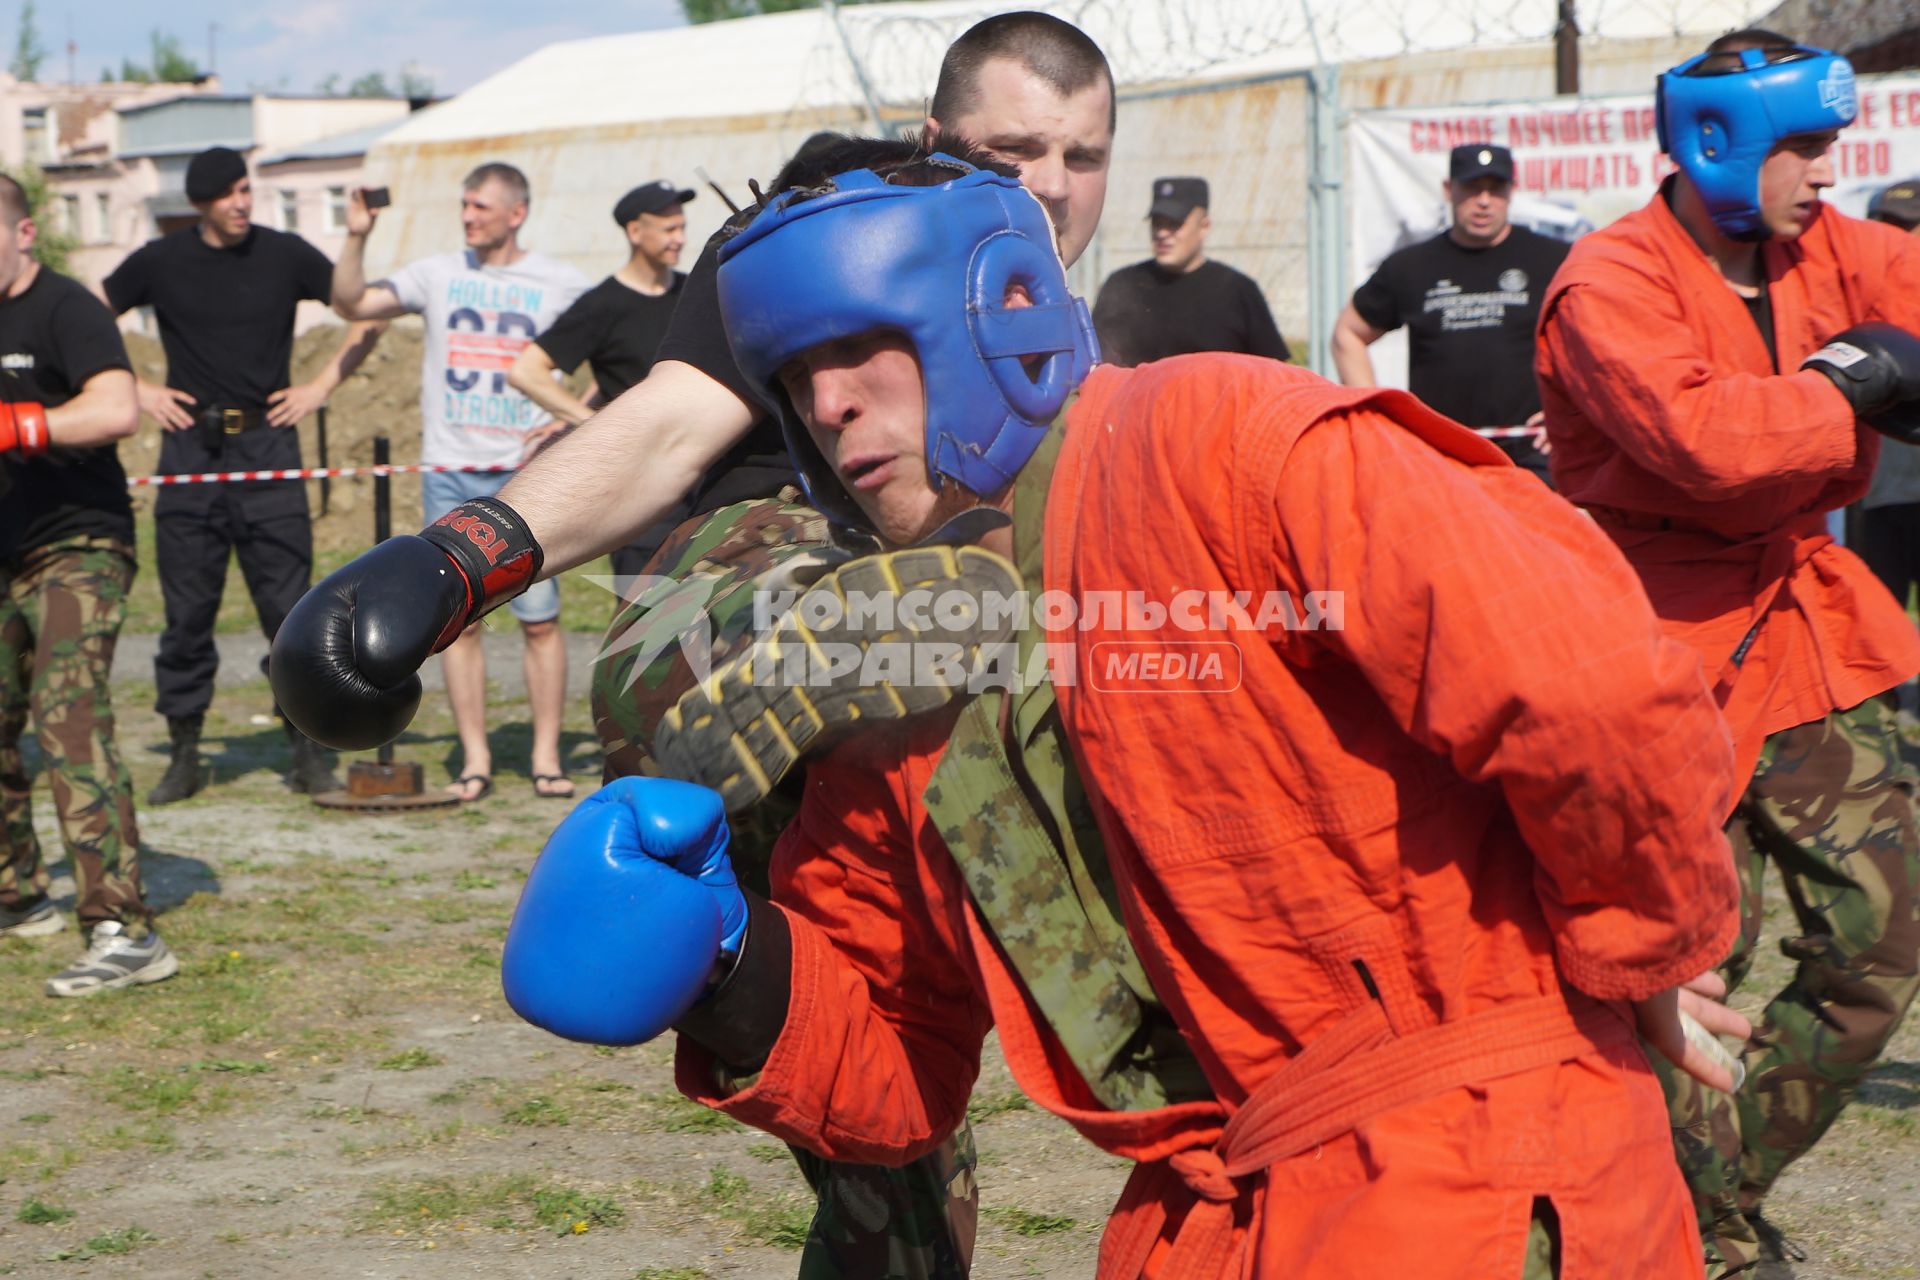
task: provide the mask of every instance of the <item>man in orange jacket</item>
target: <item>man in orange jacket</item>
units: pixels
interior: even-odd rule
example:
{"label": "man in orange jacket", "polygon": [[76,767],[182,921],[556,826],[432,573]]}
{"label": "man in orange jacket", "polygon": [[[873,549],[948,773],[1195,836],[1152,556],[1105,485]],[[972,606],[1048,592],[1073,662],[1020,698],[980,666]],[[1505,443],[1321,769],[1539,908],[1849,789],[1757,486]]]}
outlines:
{"label": "man in orange jacket", "polygon": [[[1209,354],[1093,374],[1069,409],[1091,349],[1040,206],[1010,179],[939,156],[882,176],[862,169],[777,199],[721,252],[720,299],[739,367],[781,418],[811,501],[870,545],[917,546],[965,531],[978,546],[923,550],[965,563],[1011,553],[1062,629],[1024,628],[1016,666],[1050,654],[1059,682],[1019,683],[853,739],[809,764],[806,799],[775,856],[771,905],[732,883],[718,796],[663,779],[620,779],[562,825],[529,880],[502,961],[509,998],[526,1017],[578,1038],[637,1039],[677,1025],[681,1089],[733,1116],[834,1159],[901,1163],[932,1147],[962,1116],[992,1026],[1022,1087],[1105,1149],[1139,1162],[1103,1242],[1100,1276],[1696,1276],[1700,1260],[1660,1096],[1635,1031],[1717,1086],[1731,1079],[1681,1037],[1682,1001],[1713,1027],[1743,1034],[1743,1021],[1684,987],[1729,945],[1737,925],[1734,876],[1718,820],[1731,799],[1731,749],[1692,652],[1663,637],[1626,563],[1590,525],[1487,444],[1396,391],[1345,390],[1273,361]],[[793,631],[755,654],[761,672],[810,659],[819,637]]]}
{"label": "man in orange jacket", "polygon": [[1779,863],[1799,929],[1781,945],[1799,966],[1745,1050],[1746,1083],[1733,1099],[1670,1077],[1681,1159],[1693,1187],[1715,1274],[1783,1275],[1798,1250],[1759,1214],[1761,1202],[1783,1167],[1821,1136],[1885,1046],[1915,994],[1920,922],[1913,774],[1901,764],[1888,691],[1920,669],[1920,636],[1863,563],[1825,534],[1824,515],[1860,497],[1872,476],[1881,432],[1913,440],[1919,379],[1920,245],[1892,228],[1844,217],[1819,199],[1835,177],[1828,150],[1855,110],[1852,70],[1843,59],[1760,30],[1728,35],[1660,79],[1662,142],[1679,168],[1648,206],[1577,243],[1544,302],[1538,359],[1556,485],[1615,540],[1639,574],[1667,633],[1697,649],[1734,733],[1740,777],[1750,779],[1727,825],[1743,880],[1744,930],[1723,969],[1737,983],[1757,942],[1764,858]]}

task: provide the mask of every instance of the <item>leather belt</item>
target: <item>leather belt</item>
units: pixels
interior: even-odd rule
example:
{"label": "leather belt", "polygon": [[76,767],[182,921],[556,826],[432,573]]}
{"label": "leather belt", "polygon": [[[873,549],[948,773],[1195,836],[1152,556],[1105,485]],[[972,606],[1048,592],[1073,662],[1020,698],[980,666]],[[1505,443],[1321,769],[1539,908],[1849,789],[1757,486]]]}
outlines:
{"label": "leather belt", "polygon": [[261,410],[236,408],[210,408],[198,412],[197,419],[204,427],[230,435],[237,434],[266,424],[266,416]]}

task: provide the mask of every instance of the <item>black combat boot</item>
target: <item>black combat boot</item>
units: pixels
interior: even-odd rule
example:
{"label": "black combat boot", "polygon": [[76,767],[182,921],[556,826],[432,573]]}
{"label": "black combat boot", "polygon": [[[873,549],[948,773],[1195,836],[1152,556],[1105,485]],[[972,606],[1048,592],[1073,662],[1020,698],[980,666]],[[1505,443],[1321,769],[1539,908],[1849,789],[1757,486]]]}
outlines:
{"label": "black combat boot", "polygon": [[308,737],[289,722],[282,721],[292,746],[292,766],[285,778],[289,789],[296,793],[313,795],[345,789],[344,785],[329,767],[325,751],[320,744]]}
{"label": "black combat boot", "polygon": [[171,758],[162,779],[148,794],[147,803],[156,807],[183,800],[197,793],[205,786],[206,778],[199,765],[198,752],[204,717],[200,714],[167,718],[172,747]]}

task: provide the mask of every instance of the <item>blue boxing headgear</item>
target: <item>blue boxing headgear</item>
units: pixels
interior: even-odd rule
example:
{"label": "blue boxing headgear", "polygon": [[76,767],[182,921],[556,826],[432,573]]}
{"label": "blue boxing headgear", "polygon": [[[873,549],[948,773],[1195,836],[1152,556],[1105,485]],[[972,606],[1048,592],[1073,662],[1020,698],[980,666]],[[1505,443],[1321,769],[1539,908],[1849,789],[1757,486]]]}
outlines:
{"label": "blue boxing headgear", "polygon": [[[1045,210],[1017,181],[936,154],[961,177],[934,187],[894,186],[867,169],[839,174],[823,189],[792,190],[776,198],[719,251],[719,301],[734,358],[743,375],[777,416],[812,504],[840,523],[868,529],[871,524],[826,464],[778,384],[777,373],[788,361],[821,344],[877,331],[899,332],[911,343],[920,364],[926,397],[926,457],[933,488],[950,479],[978,494],[992,495],[1010,483],[1038,446],[1053,419],[1098,358],[1087,305],[1070,293]],[[1034,305],[1007,309],[1007,290],[1024,285]]]}
{"label": "blue boxing headgear", "polygon": [[[1785,137],[1839,129],[1851,123],[1857,112],[1854,70],[1844,57],[1822,49],[1795,45],[1789,54],[1750,48],[1735,55],[1703,53],[1662,74],[1656,84],[1656,120],[1659,143],[1699,192],[1718,230],[1736,240],[1759,240],[1769,237],[1759,206],[1759,170],[1775,144]],[[1723,72],[1697,70],[1706,59],[1737,56],[1740,66]]]}

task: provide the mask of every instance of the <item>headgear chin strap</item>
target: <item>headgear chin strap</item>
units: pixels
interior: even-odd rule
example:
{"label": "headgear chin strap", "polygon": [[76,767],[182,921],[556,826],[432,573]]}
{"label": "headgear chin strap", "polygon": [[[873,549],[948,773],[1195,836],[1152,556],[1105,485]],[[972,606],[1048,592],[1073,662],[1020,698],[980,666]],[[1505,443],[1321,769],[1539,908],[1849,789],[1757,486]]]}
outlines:
{"label": "headgear chin strap", "polygon": [[[1099,356],[1085,301],[1071,296],[1046,212],[1017,181],[936,154],[962,177],[935,187],[892,186],[867,169],[837,175],[823,192],[805,189],[780,195],[719,252],[718,296],[733,355],[743,375],[779,419],[811,502],[831,518],[866,529],[871,525],[820,455],[777,382],[780,367],[814,346],[880,330],[901,333],[915,349],[925,386],[926,458],[933,487],[950,478],[977,494],[993,495],[1010,483],[1037,447],[1053,419]],[[1008,289],[1023,285],[1033,305],[1016,309],[1005,306]]]}
{"label": "headgear chin strap", "polygon": [[1656,119],[1659,142],[1701,195],[1715,225],[1726,235],[1737,240],[1762,240],[1771,234],[1761,216],[1759,190],[1760,168],[1775,144],[1785,137],[1838,129],[1850,124],[1858,111],[1854,72],[1846,58],[1823,49],[1797,45],[1783,60],[1768,62],[1768,52],[1754,48],[1739,52],[1740,67],[1725,72],[1699,71],[1705,59],[1728,56],[1702,53],[1658,77],[1656,92]]}

